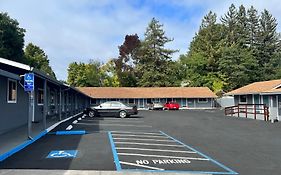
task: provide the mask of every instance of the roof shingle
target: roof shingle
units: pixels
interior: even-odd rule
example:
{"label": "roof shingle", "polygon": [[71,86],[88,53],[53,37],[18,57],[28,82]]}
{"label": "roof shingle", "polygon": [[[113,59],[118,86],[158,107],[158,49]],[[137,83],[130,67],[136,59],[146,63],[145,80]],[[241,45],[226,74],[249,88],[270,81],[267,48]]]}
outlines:
{"label": "roof shingle", "polygon": [[209,88],[205,87],[78,87],[79,90],[93,98],[215,98],[217,97]]}
{"label": "roof shingle", "polygon": [[235,90],[231,91],[225,94],[228,95],[236,95],[249,94],[253,94],[268,93],[281,92],[281,89],[278,89],[281,84],[281,79],[277,80],[265,81],[260,82],[256,82],[242,87]]}

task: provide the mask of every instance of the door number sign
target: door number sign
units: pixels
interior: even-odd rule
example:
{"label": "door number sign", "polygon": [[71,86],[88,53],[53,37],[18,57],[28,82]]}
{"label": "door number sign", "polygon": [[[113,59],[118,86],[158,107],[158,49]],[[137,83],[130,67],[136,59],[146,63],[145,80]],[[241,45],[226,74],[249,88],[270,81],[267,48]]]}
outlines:
{"label": "door number sign", "polygon": [[78,151],[76,150],[54,150],[50,152],[46,158],[75,158],[77,155]]}

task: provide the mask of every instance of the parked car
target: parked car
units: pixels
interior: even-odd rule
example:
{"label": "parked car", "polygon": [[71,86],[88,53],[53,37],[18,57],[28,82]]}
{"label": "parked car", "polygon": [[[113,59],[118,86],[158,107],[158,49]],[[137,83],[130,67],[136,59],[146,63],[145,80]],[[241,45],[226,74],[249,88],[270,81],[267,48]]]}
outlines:
{"label": "parked car", "polygon": [[162,103],[158,102],[153,102],[152,107],[153,110],[163,110],[164,105]]}
{"label": "parked car", "polygon": [[116,101],[109,101],[96,106],[84,109],[84,112],[85,114],[91,117],[102,116],[116,116],[122,118],[129,117],[130,115],[134,115],[138,114],[137,106],[135,105],[124,104],[124,103]]}
{"label": "parked car", "polygon": [[168,102],[164,104],[164,109],[167,110],[165,109],[170,110],[177,110],[181,107],[180,106],[178,103],[174,102],[170,101],[172,102]]}

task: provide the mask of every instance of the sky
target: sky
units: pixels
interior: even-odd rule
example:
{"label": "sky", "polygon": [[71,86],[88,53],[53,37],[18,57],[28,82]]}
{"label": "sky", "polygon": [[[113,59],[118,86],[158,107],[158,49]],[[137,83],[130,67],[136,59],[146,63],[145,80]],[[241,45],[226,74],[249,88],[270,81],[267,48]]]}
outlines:
{"label": "sky", "polygon": [[[50,64],[59,80],[67,80],[67,66],[72,62],[87,62],[92,59],[105,63],[111,58],[118,58],[118,47],[124,42],[124,37],[128,34],[137,34],[142,40],[144,37],[144,33],[149,22],[154,17],[162,24],[167,36],[174,39],[174,40],[166,45],[167,48],[180,50],[173,55],[173,60],[177,60],[181,54],[185,54],[188,50],[189,45],[199,28],[203,17],[211,10],[217,14],[218,18],[227,12],[228,8],[232,3],[237,7],[243,4],[247,9],[252,5],[260,12],[266,8],[277,19],[277,23],[281,21],[281,8],[279,0],[209,0],[23,0],[0,0],[0,12],[7,12],[10,17],[17,20],[22,28],[26,29],[25,38],[25,45],[31,42],[44,50],[50,60]],[[277,30],[280,32],[280,25]]]}

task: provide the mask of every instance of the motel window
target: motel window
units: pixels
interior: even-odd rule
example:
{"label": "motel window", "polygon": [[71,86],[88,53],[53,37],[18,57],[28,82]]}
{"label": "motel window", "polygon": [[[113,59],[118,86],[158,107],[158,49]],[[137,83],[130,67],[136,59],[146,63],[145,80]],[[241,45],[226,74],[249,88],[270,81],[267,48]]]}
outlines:
{"label": "motel window", "polygon": [[43,105],[44,103],[44,93],[42,89],[38,89],[37,103],[39,105]]}
{"label": "motel window", "polygon": [[247,96],[245,95],[240,95],[240,98],[239,102],[242,103],[247,103]]}
{"label": "motel window", "polygon": [[129,103],[134,103],[134,99],[129,99]]}
{"label": "motel window", "polygon": [[16,103],[17,99],[17,82],[14,80],[12,80],[8,79],[8,90],[7,99],[8,103]]}
{"label": "motel window", "polygon": [[198,103],[207,103],[208,101],[208,99],[206,98],[199,98],[198,101]]}

